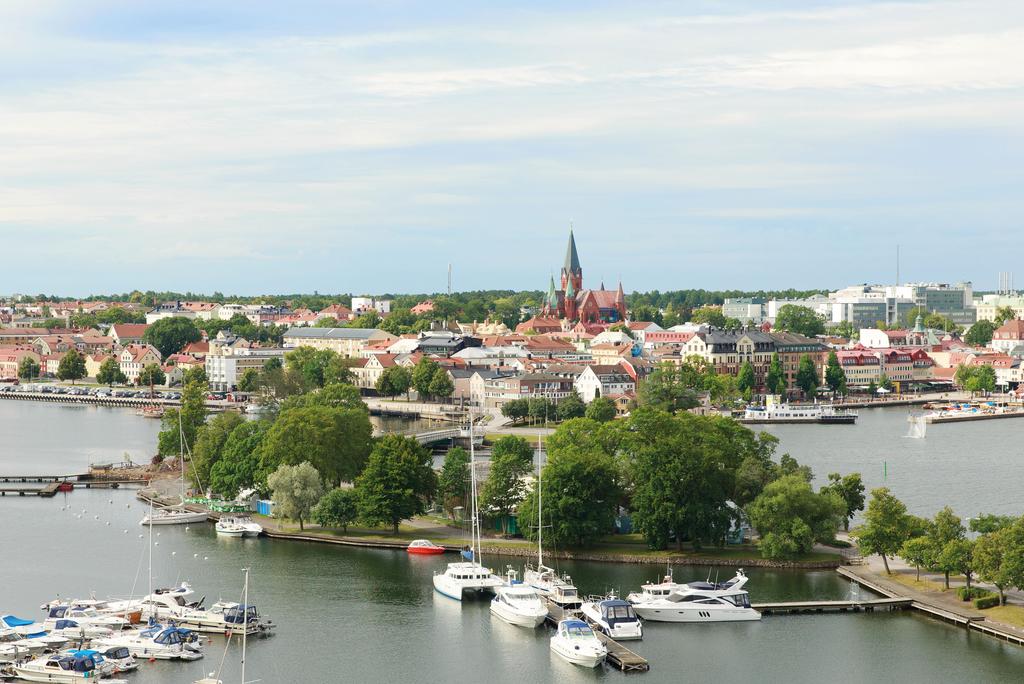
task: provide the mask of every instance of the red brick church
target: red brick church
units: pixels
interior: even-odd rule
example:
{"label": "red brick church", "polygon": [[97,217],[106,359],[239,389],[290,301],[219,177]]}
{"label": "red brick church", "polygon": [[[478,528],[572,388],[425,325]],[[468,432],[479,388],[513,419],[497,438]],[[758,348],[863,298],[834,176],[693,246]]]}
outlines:
{"label": "red brick church", "polygon": [[583,289],[583,277],[573,233],[571,230],[564,264],[561,270],[561,289],[556,290],[553,275],[540,314],[540,316],[562,318],[587,324],[598,323],[612,323],[624,321],[626,317],[626,303],[621,281],[615,291],[605,290],[603,282],[599,290]]}

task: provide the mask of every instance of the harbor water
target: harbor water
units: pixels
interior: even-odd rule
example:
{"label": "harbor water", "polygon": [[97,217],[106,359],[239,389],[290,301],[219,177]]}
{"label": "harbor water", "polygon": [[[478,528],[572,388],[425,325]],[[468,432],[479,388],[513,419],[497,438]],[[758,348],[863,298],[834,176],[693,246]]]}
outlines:
{"label": "harbor water", "polygon": [[[431,578],[451,557],[408,557],[406,553],[291,542],[217,537],[209,524],[154,530],[153,569],[155,587],[188,580],[209,603],[220,598],[238,600],[244,567],[251,567],[250,600],[278,625],[276,636],[249,642],[246,675],[251,681],[312,683],[345,681],[490,682],[621,680],[625,676],[611,669],[580,670],[549,654],[547,628],[529,631],[504,624],[489,615],[486,601],[455,602],[433,592]],[[1024,650],[907,612],[894,613],[769,616],[759,622],[709,625],[646,624],[644,640],[630,645],[651,661],[651,672],[634,676],[646,682],[1016,681],[1024,669]],[[124,597],[144,593],[149,585],[148,532],[137,523],[145,511],[131,491],[80,490],[51,499],[6,496],[0,503],[0,613],[42,619],[41,603],[57,596]],[[1019,458],[1005,450],[1016,429],[1012,421],[944,426],[930,430],[925,440],[906,440],[905,411],[864,411],[855,427],[770,426],[783,440],[780,448],[812,466],[821,479],[831,470],[863,472],[869,486],[886,483],[917,512],[929,513],[947,502],[964,514],[984,502],[987,511],[1014,512],[1014,490],[1024,474]],[[138,462],[150,454],[158,424],[125,410],[1,401],[0,408],[0,474],[78,471],[89,461],[120,461],[126,451]],[[831,571],[748,570],[752,602],[861,597],[867,595]],[[664,573],[659,566],[561,562],[583,592],[627,591]],[[193,663],[144,663],[129,679],[140,684],[186,684],[220,667],[224,638],[215,635],[204,659]],[[237,644],[233,644],[219,677],[226,682],[238,682]],[[675,568],[676,579],[706,579],[708,569]],[[974,477],[987,483],[983,495],[964,491],[960,484]],[[499,571],[521,559],[490,557],[483,560]],[[875,462],[889,461],[888,480],[873,471]],[[894,433],[891,442],[880,437],[882,430]],[[995,454],[982,446],[1002,443]],[[733,572],[721,567],[717,575],[723,579]]]}

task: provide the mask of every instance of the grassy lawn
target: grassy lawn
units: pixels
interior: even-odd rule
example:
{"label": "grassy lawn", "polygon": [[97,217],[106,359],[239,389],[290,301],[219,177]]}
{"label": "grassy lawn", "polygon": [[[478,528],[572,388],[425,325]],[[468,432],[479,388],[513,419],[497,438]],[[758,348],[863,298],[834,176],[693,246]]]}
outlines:
{"label": "grassy lawn", "polygon": [[983,612],[986,616],[994,620],[1015,626],[1024,628],[1024,607],[1016,605],[1008,605],[1004,606],[998,606],[983,610]]}
{"label": "grassy lawn", "polygon": [[[538,439],[538,434],[529,432],[533,429],[545,426],[523,426],[523,434],[516,434],[511,432],[505,433],[484,433],[484,441],[489,444],[492,444],[500,438],[508,436],[520,436],[527,440],[531,446],[536,446]],[[546,444],[547,439],[549,435],[540,435],[540,440],[542,444]],[[511,425],[508,429],[512,429]]]}
{"label": "grassy lawn", "polygon": [[942,582],[925,579],[916,580],[916,573],[912,574],[906,574],[897,572],[890,575],[882,575],[887,579],[894,581],[909,587],[918,591],[929,592],[941,592],[945,591],[944,586]]}

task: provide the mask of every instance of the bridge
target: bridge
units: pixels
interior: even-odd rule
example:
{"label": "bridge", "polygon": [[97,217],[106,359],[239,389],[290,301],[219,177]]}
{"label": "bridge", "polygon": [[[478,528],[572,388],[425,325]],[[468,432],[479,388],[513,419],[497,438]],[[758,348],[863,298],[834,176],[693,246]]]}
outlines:
{"label": "bridge", "polygon": [[[448,428],[423,432],[412,435],[421,445],[426,445],[454,439],[469,437],[469,430],[460,428]],[[474,434],[474,439],[478,444],[482,439],[482,434]]]}

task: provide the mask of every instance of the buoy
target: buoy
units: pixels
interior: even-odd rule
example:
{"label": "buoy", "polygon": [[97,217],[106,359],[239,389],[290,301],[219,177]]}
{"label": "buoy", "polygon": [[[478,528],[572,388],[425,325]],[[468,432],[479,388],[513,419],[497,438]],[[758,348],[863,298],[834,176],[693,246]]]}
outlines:
{"label": "buoy", "polygon": [[99,516],[97,515],[95,516],[94,517],[95,520],[99,520]]}
{"label": "buoy", "polygon": [[189,531],[189,526],[187,526],[184,528],[186,532]]}
{"label": "buoy", "polygon": [[208,556],[204,556],[203,559],[204,561],[208,560]]}
{"label": "buoy", "polygon": [[108,521],[106,522],[105,523],[106,526],[110,526],[111,523]]}
{"label": "buoy", "polygon": [[156,546],[159,546],[159,542],[154,542],[155,547]]}
{"label": "buoy", "polygon": [[176,555],[176,551],[172,551],[171,555],[174,556]]}
{"label": "buoy", "polygon": [[198,558],[198,554],[197,553],[192,557],[197,558]]}

